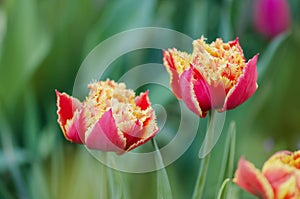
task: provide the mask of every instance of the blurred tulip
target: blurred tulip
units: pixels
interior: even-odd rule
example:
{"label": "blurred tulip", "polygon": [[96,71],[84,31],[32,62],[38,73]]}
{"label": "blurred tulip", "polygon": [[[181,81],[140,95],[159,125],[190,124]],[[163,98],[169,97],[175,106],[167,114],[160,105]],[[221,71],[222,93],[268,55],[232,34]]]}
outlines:
{"label": "blurred tulip", "polygon": [[256,30],[263,35],[267,37],[272,38],[285,31],[290,27],[291,22],[290,11],[289,6],[287,0],[256,0],[254,4],[253,23]]}
{"label": "blurred tulip", "polygon": [[189,109],[201,117],[205,117],[208,111],[212,109],[216,109],[220,112],[232,109],[236,107],[244,102],[253,95],[257,88],[257,75],[256,64],[258,55],[256,55],[246,63],[241,47],[240,47],[238,39],[225,43],[219,38],[210,44],[205,44],[205,38],[201,37],[193,42],[194,48],[192,54],[181,52],[176,49],[169,49],[163,52],[164,56],[164,64],[170,75],[170,84],[173,91],[178,99],[183,99]]}
{"label": "blurred tulip", "polygon": [[57,106],[58,122],[67,140],[80,144],[85,144],[88,148],[106,151],[113,151],[120,154],[133,149],[151,139],[159,131],[155,120],[156,118],[154,111],[151,106],[148,96],[148,91],[140,94],[140,96],[135,97],[135,93],[131,90],[127,89],[124,83],[116,83],[110,80],[105,81],[95,82],[88,85],[90,91],[88,97],[82,102],[66,94],[56,91],[57,99]]}
{"label": "blurred tulip", "polygon": [[263,167],[262,171],[256,169],[254,165],[243,158],[241,158],[238,164],[238,168],[235,174],[234,182],[239,186],[247,191],[252,194],[260,198],[265,199],[300,199],[300,150],[294,153],[287,151],[282,151],[275,154],[268,159],[265,163]]}

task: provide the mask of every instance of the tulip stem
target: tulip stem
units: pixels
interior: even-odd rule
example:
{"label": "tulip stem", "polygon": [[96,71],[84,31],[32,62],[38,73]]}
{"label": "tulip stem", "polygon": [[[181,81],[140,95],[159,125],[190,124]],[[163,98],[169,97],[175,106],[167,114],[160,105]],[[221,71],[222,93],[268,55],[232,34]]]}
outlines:
{"label": "tulip stem", "polygon": [[[210,153],[208,153],[202,160],[200,166],[196,183],[192,199],[200,199],[202,198],[205,182],[210,159]],[[207,129],[207,133],[206,136],[208,136],[208,143],[204,143],[204,147],[210,147],[214,137],[214,132],[215,114],[216,116],[215,110],[212,110],[212,111],[208,113]]]}

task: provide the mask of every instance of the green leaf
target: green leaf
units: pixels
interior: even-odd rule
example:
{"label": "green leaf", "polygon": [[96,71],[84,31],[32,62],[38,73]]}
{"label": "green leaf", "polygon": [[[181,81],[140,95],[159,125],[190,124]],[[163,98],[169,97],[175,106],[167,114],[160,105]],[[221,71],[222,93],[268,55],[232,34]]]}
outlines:
{"label": "green leaf", "polygon": [[156,142],[154,138],[152,140],[152,144],[155,150],[156,156],[156,162],[157,168],[162,168],[158,170],[157,169],[156,175],[157,173],[157,199],[172,199],[172,193],[168,177],[161,154]]}
{"label": "green leaf", "polygon": [[[235,122],[233,120],[230,124],[226,138],[225,146],[224,151],[221,170],[220,172],[219,187],[220,187],[223,181],[228,178],[232,178],[234,165],[235,148],[236,132]],[[226,195],[227,190],[225,186],[223,192],[223,195]]]}
{"label": "green leaf", "polygon": [[291,32],[286,32],[282,34],[273,39],[270,43],[265,51],[259,58],[259,60],[257,64],[258,72],[258,80],[261,84],[262,80],[263,82],[264,76],[268,68],[271,67],[271,63],[276,53],[282,45],[287,39],[291,34]]}
{"label": "green leaf", "polygon": [[46,177],[45,174],[45,172],[39,163],[35,163],[31,168],[31,172],[29,174],[28,179],[29,177],[30,191],[30,198],[35,199],[42,199],[40,198],[46,199],[50,199],[49,190]]}
{"label": "green leaf", "polygon": [[226,186],[227,188],[229,181],[230,183],[230,179],[228,178],[224,180],[221,186],[217,196],[217,199],[226,199]]}
{"label": "green leaf", "polygon": [[25,93],[24,106],[24,111],[25,115],[24,120],[24,132],[22,135],[25,142],[25,146],[34,157],[36,157],[37,147],[37,139],[38,133],[40,129],[39,124],[38,105],[36,104],[38,104],[34,95],[34,92],[31,86],[30,86]]}
{"label": "green leaf", "polygon": [[50,38],[42,24],[41,17],[39,15],[36,0],[30,0],[26,1],[12,1],[6,9],[7,19],[7,26],[1,50],[0,71],[0,99],[3,100],[6,105],[12,108],[16,101],[19,93],[27,89],[25,85],[47,54],[50,48]]}
{"label": "green leaf", "polygon": [[233,0],[223,0],[223,5],[221,9],[220,21],[219,32],[220,37],[223,38],[224,41],[229,41],[227,40],[233,39],[232,36],[232,30],[231,17],[233,2]]}
{"label": "green leaf", "polygon": [[56,130],[52,123],[50,124],[49,124],[41,130],[39,136],[38,135],[38,140],[36,144],[39,147],[37,148],[38,152],[39,158],[45,158],[53,152],[53,150],[56,145],[56,140],[55,138],[57,137]]}
{"label": "green leaf", "polygon": [[12,133],[11,129],[4,117],[2,111],[3,110],[0,103],[0,139],[3,150],[1,151],[2,153],[2,161],[0,161],[1,162],[5,164],[1,165],[6,169],[7,168],[11,175],[18,194],[23,197],[27,199],[27,187],[25,183],[19,167],[22,162],[27,159],[25,153],[22,152],[18,153],[16,148],[14,145]]}
{"label": "green leaf", "polygon": [[[89,34],[88,33],[86,44],[85,52],[89,52],[93,47],[101,41],[113,35],[118,33],[129,29],[141,27],[150,26],[152,19],[153,13],[155,8],[156,0],[144,0],[140,1],[132,0],[125,0],[121,1],[110,1],[103,10],[104,11],[101,17]],[[134,9],[134,12],[128,11]]]}
{"label": "green leaf", "polygon": [[204,0],[199,0],[201,1],[196,1],[190,4],[190,8],[187,16],[187,30],[190,34],[189,35],[193,38],[198,38],[202,35],[206,35],[207,34],[207,30],[208,20],[207,21],[208,15],[208,1]]}
{"label": "green leaf", "polygon": [[127,189],[125,185],[124,180],[120,171],[115,170],[111,168],[107,168],[108,179],[109,187],[110,198],[121,199],[126,199],[130,198],[128,196]]}
{"label": "green leaf", "polygon": [[8,188],[6,188],[7,186],[5,185],[8,185],[3,183],[5,182],[1,181],[0,182],[0,198],[11,199],[15,199],[15,198],[11,192]]}

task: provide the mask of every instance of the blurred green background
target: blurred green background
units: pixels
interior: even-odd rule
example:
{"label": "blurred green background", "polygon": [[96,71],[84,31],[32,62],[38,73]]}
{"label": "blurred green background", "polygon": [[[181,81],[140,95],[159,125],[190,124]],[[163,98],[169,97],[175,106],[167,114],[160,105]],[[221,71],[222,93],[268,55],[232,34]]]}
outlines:
{"label": "blurred green background", "polygon": [[[69,143],[65,140],[57,123],[55,89],[71,94],[76,74],[82,62],[87,55],[97,44],[115,34],[133,28],[152,26],[168,28],[181,32],[195,39],[203,34],[210,42],[219,36],[226,41],[234,39],[238,36],[246,58],[251,58],[256,52],[260,54],[258,67],[259,75],[259,89],[249,101],[234,110],[227,112],[226,123],[222,135],[212,153],[212,160],[209,168],[208,179],[204,190],[205,198],[216,198],[218,178],[222,159],[226,132],[230,121],[235,120],[237,129],[235,162],[243,155],[260,169],[266,158],[276,151],[286,149],[294,151],[300,148],[300,96],[299,81],[300,69],[299,65],[300,45],[300,0],[289,0],[291,11],[292,23],[289,31],[274,38],[267,38],[257,33],[252,24],[252,0],[201,0],[197,1],[165,0],[12,0],[1,0],[0,5],[0,199],[25,198],[31,199],[104,198],[117,198],[120,186],[125,186],[126,193],[120,198],[156,198],[156,173],[132,174],[113,172],[99,163],[81,146]],[[192,145],[181,158],[166,168],[169,177],[173,198],[190,198],[192,193],[200,160],[197,155],[205,130],[206,119],[202,119],[197,136]],[[146,50],[129,53],[113,63],[115,70],[108,71],[108,77],[118,79],[126,71],[139,64],[154,62],[160,63],[163,55],[156,50]],[[163,105],[169,113],[166,127],[169,132],[176,132],[179,113],[177,100],[167,92]],[[243,198],[254,198],[233,184],[231,192]],[[123,183],[110,184],[107,180],[107,175],[117,176]],[[152,101],[158,100],[160,88],[153,88]],[[159,145],[165,144],[157,137]]]}

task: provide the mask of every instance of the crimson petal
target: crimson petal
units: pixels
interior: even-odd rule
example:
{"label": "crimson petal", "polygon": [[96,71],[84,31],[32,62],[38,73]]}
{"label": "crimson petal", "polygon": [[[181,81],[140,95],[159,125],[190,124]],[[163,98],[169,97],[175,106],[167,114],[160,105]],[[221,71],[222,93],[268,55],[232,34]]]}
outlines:
{"label": "crimson petal", "polygon": [[181,99],[182,97],[182,95],[180,91],[179,80],[179,75],[176,69],[173,57],[172,58],[172,53],[167,51],[163,50],[163,57],[164,65],[165,65],[167,70],[170,75],[170,87],[171,87],[174,94],[178,99]]}
{"label": "crimson petal", "polygon": [[81,104],[79,100],[70,96],[65,93],[60,93],[60,92],[56,90],[57,101],[57,105],[58,109],[57,112],[58,116],[58,120],[57,120],[63,132],[66,139],[73,142],[80,144],[82,144],[82,142],[79,136],[78,130],[78,126],[77,125],[80,119],[80,115],[79,112],[81,108]]}
{"label": "crimson petal", "polygon": [[225,100],[224,106],[222,110],[223,111],[232,109],[236,107],[244,102],[250,97],[253,95],[257,88],[258,87],[256,82],[258,74],[257,75],[256,65],[258,57],[258,54],[253,57],[253,58],[249,60],[244,69],[244,70],[243,74],[239,77],[237,84],[229,91]]}

